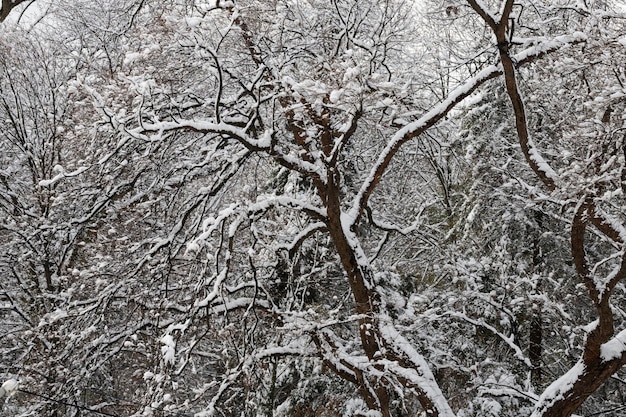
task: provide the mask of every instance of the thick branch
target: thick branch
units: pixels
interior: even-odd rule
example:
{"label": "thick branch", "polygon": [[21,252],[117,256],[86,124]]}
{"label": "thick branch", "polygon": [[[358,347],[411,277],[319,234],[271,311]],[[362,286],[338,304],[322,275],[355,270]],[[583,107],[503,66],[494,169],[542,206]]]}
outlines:
{"label": "thick branch", "polygon": [[[504,72],[506,89],[511,101],[515,117],[515,122],[520,146],[527,162],[533,171],[544,184],[551,191],[555,189],[555,184],[556,174],[539,153],[536,148],[531,139],[528,129],[525,107],[518,88],[513,61],[506,50],[501,47],[500,50],[501,61]],[[502,42],[507,42],[503,39]]]}
{"label": "thick branch", "polygon": [[616,371],[618,366],[609,367],[603,372],[590,372],[582,361],[579,361],[570,371],[555,381],[544,391],[539,400],[531,417],[567,417],[577,410],[587,397],[592,393],[602,384],[597,381],[603,381]]}
{"label": "thick branch", "polygon": [[616,243],[623,244],[626,240],[626,231],[623,226],[619,224],[616,220],[610,218],[608,214],[599,209],[594,204],[593,210],[589,210],[588,214],[590,222],[601,232]]}
{"label": "thick branch", "polygon": [[427,416],[451,417],[455,415],[438,385],[424,357],[412,346],[410,342],[399,333],[387,317],[381,317],[380,332],[382,344],[387,352],[385,356],[393,362],[386,365],[390,371],[394,373],[402,384],[415,390],[421,405],[426,411]]}
{"label": "thick branch", "polygon": [[508,17],[512,11],[513,1],[507,0],[503,9],[503,14],[499,22],[494,25],[493,19],[487,12],[484,6],[475,0],[467,0],[471,7],[479,14],[494,33],[499,51],[502,68],[504,74],[507,93],[510,98],[514,113],[516,129],[520,146],[527,162],[535,174],[550,191],[555,190],[556,173],[538,151],[529,134],[525,106],[518,87],[515,70],[515,60],[510,55],[509,47],[510,45],[507,32],[508,28]]}
{"label": "thick branch", "polygon": [[489,11],[487,5],[483,4],[481,0],[467,0],[470,5],[476,12],[487,24],[495,33],[498,27],[498,23],[496,21]]}

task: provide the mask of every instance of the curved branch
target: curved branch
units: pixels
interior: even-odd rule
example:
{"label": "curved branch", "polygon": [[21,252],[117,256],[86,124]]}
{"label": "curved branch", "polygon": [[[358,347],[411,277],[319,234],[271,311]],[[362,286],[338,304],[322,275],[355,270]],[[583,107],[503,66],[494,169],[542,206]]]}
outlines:
{"label": "curved branch", "polygon": [[[395,155],[404,144],[410,140],[419,136],[443,118],[464,99],[470,95],[486,82],[503,74],[503,69],[499,66],[494,65],[486,68],[467,80],[464,84],[458,87],[442,102],[417,120],[410,123],[403,127],[392,137],[372,168],[369,174],[363,183],[354,201],[351,214],[355,221],[361,216],[371,195],[379,183]],[[531,47],[517,54],[512,58],[520,65],[530,62],[544,55],[557,50],[566,45],[580,43],[586,41],[586,36],[580,32],[572,35],[560,36]],[[528,159],[533,151],[540,158],[534,147],[528,148]]]}
{"label": "curved branch", "polygon": [[[0,23],[4,21],[8,16],[13,9],[22,3],[23,3],[29,0],[2,0],[0,11]],[[32,4],[34,0],[30,0]]]}
{"label": "curved branch", "polygon": [[[513,1],[507,0],[503,7],[502,18],[498,23],[494,23],[494,19],[489,15],[485,6],[479,0],[468,0],[469,4],[481,17],[492,30],[495,35],[500,57],[500,61],[505,80],[506,91],[509,96],[514,112],[516,129],[520,146],[527,162],[535,174],[551,192],[555,189],[558,176],[541,154],[533,142],[528,130],[527,118],[524,103],[518,87],[515,69],[518,59],[510,56],[508,33],[509,25],[508,17],[512,11]],[[577,43],[586,40],[586,36],[581,33],[575,33],[571,36]]]}
{"label": "curved branch", "polygon": [[594,205],[588,212],[590,222],[601,232],[616,243],[621,244],[626,243],[626,229],[608,214]]}
{"label": "curved branch", "polygon": [[467,0],[470,5],[476,12],[487,24],[494,32],[497,31],[498,25],[495,18],[489,11],[487,5],[483,4],[481,0]]}

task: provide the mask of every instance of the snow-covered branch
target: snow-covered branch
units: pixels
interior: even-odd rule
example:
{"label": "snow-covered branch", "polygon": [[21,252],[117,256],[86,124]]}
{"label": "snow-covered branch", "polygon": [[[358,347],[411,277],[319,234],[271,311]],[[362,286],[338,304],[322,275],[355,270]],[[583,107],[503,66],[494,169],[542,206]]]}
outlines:
{"label": "snow-covered branch", "polygon": [[[369,174],[363,182],[357,195],[352,204],[351,210],[355,219],[363,212],[371,195],[379,183],[395,155],[404,144],[410,140],[419,136],[443,118],[464,99],[468,97],[482,85],[486,82],[503,74],[502,66],[494,65],[485,68],[452,91],[442,102],[435,106],[418,119],[409,123],[396,132],[379,155]],[[541,57],[546,54],[570,45],[583,42],[588,38],[580,32],[575,34],[560,36],[553,39],[547,39],[512,56],[512,59],[520,65]],[[532,152],[534,164],[543,171],[548,179],[554,171],[547,168],[539,154],[532,146],[526,144],[529,159]]]}

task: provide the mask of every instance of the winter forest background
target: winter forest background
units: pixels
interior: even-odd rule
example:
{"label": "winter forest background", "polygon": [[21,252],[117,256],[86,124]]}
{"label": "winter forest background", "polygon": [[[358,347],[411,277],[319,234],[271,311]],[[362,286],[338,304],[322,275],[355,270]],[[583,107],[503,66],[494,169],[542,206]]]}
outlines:
{"label": "winter forest background", "polygon": [[3,0],[0,21],[0,381],[19,379],[19,391],[0,399],[4,416],[250,416],[487,417],[624,416],[626,409],[626,220],[626,14],[622,1],[548,0],[160,0]]}

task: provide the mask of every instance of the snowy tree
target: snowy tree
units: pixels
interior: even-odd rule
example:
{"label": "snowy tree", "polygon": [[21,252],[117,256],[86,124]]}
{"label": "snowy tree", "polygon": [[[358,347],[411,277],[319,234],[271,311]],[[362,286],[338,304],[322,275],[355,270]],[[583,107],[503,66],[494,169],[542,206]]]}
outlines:
{"label": "snowy tree", "polygon": [[[185,116],[169,120],[156,117],[131,131],[134,135],[159,136],[171,131],[195,131],[229,138],[231,142],[257,154],[268,155],[269,160],[307,182],[309,192],[259,195],[244,205],[230,206],[199,238],[205,245],[218,224],[235,215],[235,226],[229,226],[229,239],[234,241],[236,228],[244,222],[258,222],[280,208],[296,209],[305,222],[288,247],[294,247],[314,233],[327,233],[344,272],[353,298],[359,354],[345,355],[355,343],[352,333],[324,322],[335,318],[316,315],[299,320],[298,327],[308,329],[298,343],[306,343],[325,365],[344,379],[356,384],[367,408],[388,414],[395,387],[402,386],[413,392],[423,408],[437,414],[451,415],[452,411],[442,394],[425,360],[399,332],[389,311],[392,277],[370,260],[367,251],[377,248],[365,238],[361,224],[388,232],[402,229],[386,222],[383,215],[375,212],[375,191],[402,146],[423,133],[486,81],[501,74],[498,66],[488,66],[448,94],[445,99],[422,117],[393,132],[395,123],[405,124],[396,113],[403,110],[402,93],[387,85],[395,75],[387,63],[395,51],[388,46],[401,25],[392,20],[405,15],[379,6],[342,9],[343,4],[335,2],[336,16],[317,13],[301,4],[278,7],[273,11],[284,13],[279,25],[262,19],[263,6],[252,3],[240,7],[232,15],[231,4],[218,10],[229,30],[243,42],[241,53],[249,56],[250,68],[229,68],[229,57],[219,58],[219,47],[237,41],[226,35],[216,44],[202,37],[202,20],[193,22],[188,38],[192,46],[207,53],[214,63],[216,81],[220,83],[210,119]],[[585,36],[569,33],[560,37],[530,40],[527,48],[513,58],[520,64],[568,44],[585,41]],[[227,87],[236,83],[245,89],[234,97],[250,96],[250,100],[238,103],[236,124],[229,110]],[[308,43],[304,40],[319,27],[336,27],[337,36],[328,42]],[[522,151],[534,172],[541,174],[544,167],[522,135]],[[361,155],[364,169],[352,173],[345,162],[355,150]],[[371,129],[391,137],[386,144],[371,141]],[[421,99],[411,96],[413,106],[432,106],[432,95]],[[371,147],[379,146],[369,154],[357,150],[367,135]],[[279,249],[273,242],[261,237],[257,243],[275,253]],[[495,38],[501,50],[508,35],[504,28]],[[254,74],[257,85],[242,81],[243,71]],[[513,65],[507,51],[503,58],[505,75]],[[504,10],[503,28],[509,25],[510,4]],[[275,224],[260,236],[273,236],[277,233]],[[272,103],[272,112],[265,110],[264,103]],[[305,35],[297,27],[308,27]],[[311,67],[317,75],[311,79]],[[288,38],[281,36],[286,32],[292,35]],[[378,55],[380,49],[389,52]]]}
{"label": "snowy tree", "polygon": [[[56,3],[31,35],[18,37],[28,48],[3,42],[2,81],[3,154],[1,224],[4,238],[3,326],[12,336],[3,339],[4,361],[26,388],[50,399],[33,405],[31,397],[15,397],[28,412],[75,415],[84,409],[127,415],[186,412],[198,415],[408,415],[457,416],[509,414],[543,416],[570,415],[624,364],[621,297],[624,288],[623,147],[624,45],[621,16],[602,3],[592,7],[579,2],[428,2],[419,6],[393,1],[326,0],[121,2],[111,5],[84,0],[75,5]],[[596,412],[614,399],[602,392],[589,409]]]}

